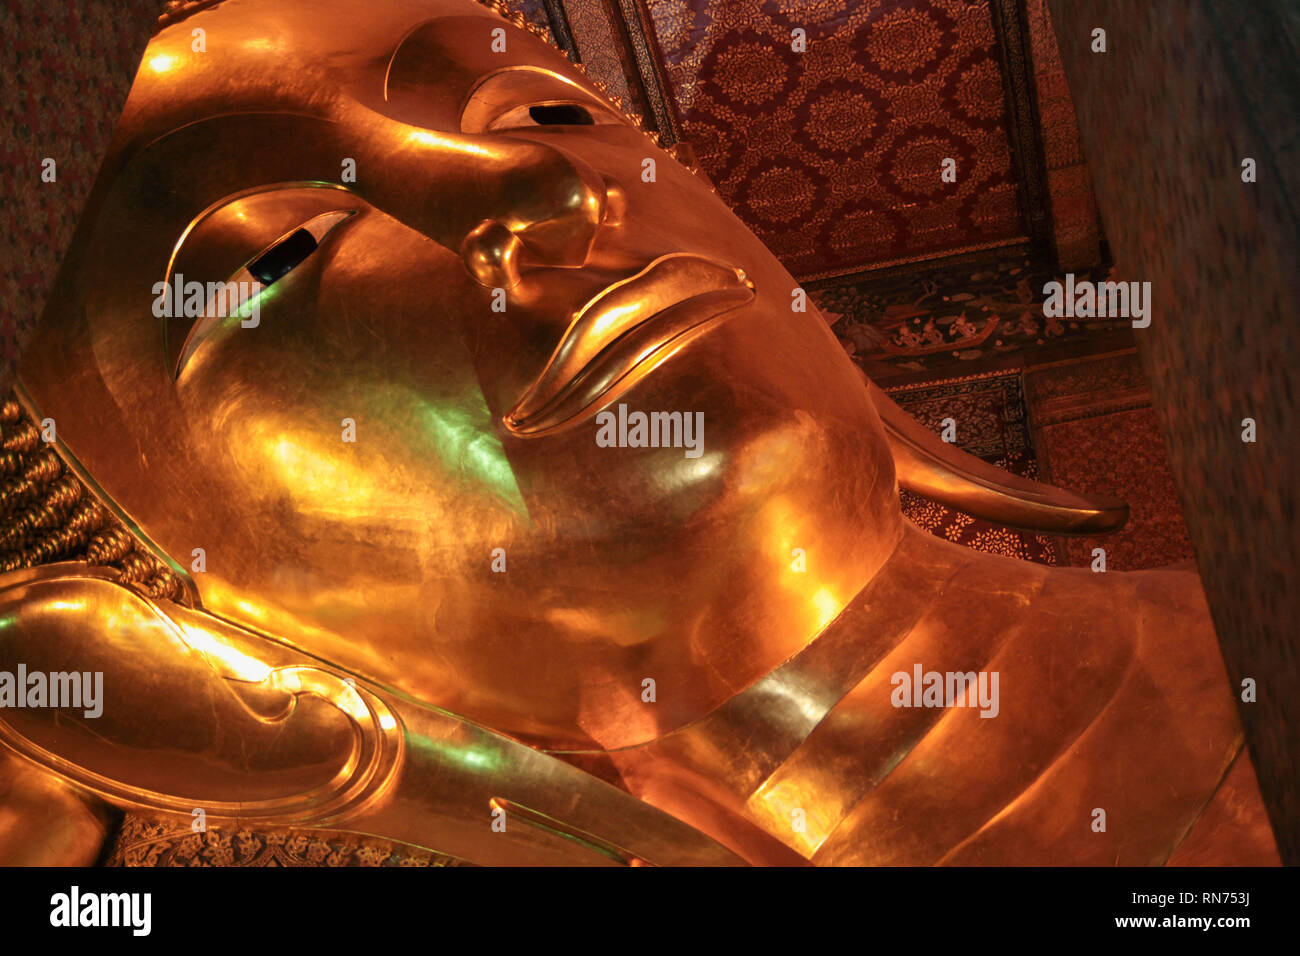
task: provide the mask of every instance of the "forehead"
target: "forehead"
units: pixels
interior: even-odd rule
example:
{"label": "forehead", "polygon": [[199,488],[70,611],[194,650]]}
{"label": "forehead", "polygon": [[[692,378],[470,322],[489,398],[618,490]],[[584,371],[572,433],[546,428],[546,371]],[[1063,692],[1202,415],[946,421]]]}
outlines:
{"label": "forehead", "polygon": [[588,90],[592,88],[555,47],[509,23],[472,0],[388,0],[382,3],[358,3],[347,0],[229,0],[164,29],[147,48],[122,120],[148,141],[186,123],[225,112],[281,110],[321,115],[335,98],[346,97],[393,118],[437,128],[454,128],[466,97],[485,75],[519,66],[540,67]]}

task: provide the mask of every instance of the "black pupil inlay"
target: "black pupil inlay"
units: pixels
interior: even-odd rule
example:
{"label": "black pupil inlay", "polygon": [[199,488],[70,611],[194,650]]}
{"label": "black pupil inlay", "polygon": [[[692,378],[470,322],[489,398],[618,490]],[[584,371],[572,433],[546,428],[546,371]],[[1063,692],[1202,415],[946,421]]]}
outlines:
{"label": "black pupil inlay", "polygon": [[542,105],[529,107],[529,116],[540,125],[594,125],[594,120],[590,113],[583,107],[571,104],[558,104],[554,105]]}
{"label": "black pupil inlay", "polygon": [[317,248],[317,242],[313,235],[305,229],[299,229],[267,251],[248,267],[250,273],[264,286],[268,286],[286,274],[299,264]]}

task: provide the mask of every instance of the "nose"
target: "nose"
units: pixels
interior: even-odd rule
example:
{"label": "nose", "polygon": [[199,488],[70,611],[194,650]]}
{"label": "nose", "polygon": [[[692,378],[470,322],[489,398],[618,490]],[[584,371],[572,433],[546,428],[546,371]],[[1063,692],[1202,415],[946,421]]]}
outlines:
{"label": "nose", "polygon": [[585,264],[599,228],[620,224],[627,205],[621,185],[611,178],[599,174],[576,156],[557,150],[564,158],[571,173],[565,187],[552,194],[554,201],[544,208],[534,205],[525,216],[518,209],[508,210],[505,215],[485,219],[467,233],[459,249],[470,274],[483,286],[509,288],[517,284],[525,270],[532,268],[576,268]]}
{"label": "nose", "polygon": [[575,268],[584,264],[599,230],[620,220],[623,206],[622,187],[561,146],[505,135],[468,135],[412,127],[372,113],[351,148],[357,155],[355,191],[386,212],[460,254],[474,279],[490,287],[511,287],[531,268]]}

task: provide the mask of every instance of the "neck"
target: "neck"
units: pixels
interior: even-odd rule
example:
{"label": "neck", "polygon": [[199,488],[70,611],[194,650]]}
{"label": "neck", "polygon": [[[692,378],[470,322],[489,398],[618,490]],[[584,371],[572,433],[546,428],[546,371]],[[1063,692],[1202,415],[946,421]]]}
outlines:
{"label": "neck", "polygon": [[636,795],[710,833],[755,862],[786,863],[803,859],[762,831],[746,808],[757,791],[795,752],[827,714],[915,629],[937,602],[946,582],[966,564],[967,549],[943,543],[908,525],[892,555],[845,609],[796,655],[700,719],[650,743],[607,753],[623,785]]}

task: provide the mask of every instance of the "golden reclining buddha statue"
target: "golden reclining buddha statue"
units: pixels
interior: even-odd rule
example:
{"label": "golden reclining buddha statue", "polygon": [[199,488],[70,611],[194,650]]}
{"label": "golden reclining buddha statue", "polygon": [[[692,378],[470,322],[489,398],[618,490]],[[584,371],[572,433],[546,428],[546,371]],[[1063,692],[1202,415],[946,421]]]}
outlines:
{"label": "golden reclining buddha statue", "polygon": [[[149,46],[60,278],[5,409],[4,530],[11,556],[0,579],[0,672],[26,675],[0,709],[0,862],[90,862],[101,852],[106,807],[187,823],[359,835],[476,864],[1129,864],[1262,862],[1275,853],[1198,577],[1191,571],[1108,573],[1046,567],[969,550],[919,531],[900,514],[899,485],[1006,525],[1062,533],[1113,530],[1126,508],[1005,475],[929,435],[860,374],[815,310],[791,310],[796,282],[696,172],[662,149],[552,46],[473,0],[225,0],[165,26]],[[103,676],[94,710],[31,695],[39,674]],[[228,290],[243,308],[214,306],[212,290]]]}

